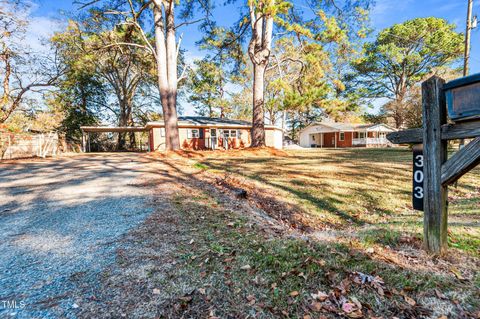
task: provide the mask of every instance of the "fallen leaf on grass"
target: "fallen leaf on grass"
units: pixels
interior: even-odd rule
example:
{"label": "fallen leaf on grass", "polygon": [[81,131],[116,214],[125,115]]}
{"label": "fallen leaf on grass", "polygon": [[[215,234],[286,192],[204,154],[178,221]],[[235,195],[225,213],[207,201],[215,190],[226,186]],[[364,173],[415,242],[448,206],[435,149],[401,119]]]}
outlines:
{"label": "fallen leaf on grass", "polygon": [[349,303],[347,302],[342,305],[342,310],[346,313],[348,314],[349,313],[354,311],[355,305],[353,303]]}
{"label": "fallen leaf on grass", "polygon": [[205,295],[206,293],[206,289],[204,288],[199,288],[198,290],[200,294]]}
{"label": "fallen leaf on grass", "polygon": [[156,288],[154,288],[152,292],[154,295],[159,295],[160,293],[160,289]]}
{"label": "fallen leaf on grass", "polygon": [[256,304],[255,303],[256,301],[255,296],[251,295],[248,295],[246,298],[249,304],[250,305]]}
{"label": "fallen leaf on grass", "polygon": [[184,297],[179,297],[180,300],[185,302],[189,302],[193,299],[192,296],[182,296]]}
{"label": "fallen leaf on grass", "polygon": [[378,276],[374,276],[366,274],[359,272],[353,272],[354,276],[353,281],[358,284],[370,284],[377,292],[380,296],[384,296],[385,292],[384,291],[384,282],[382,278]]}
{"label": "fallen leaf on grass", "polygon": [[302,272],[298,274],[298,276],[304,278],[306,281],[307,279],[307,278],[303,272]]}
{"label": "fallen leaf on grass", "polygon": [[322,302],[326,300],[328,298],[328,294],[327,294],[323,292],[319,291],[315,294],[311,294],[312,298],[315,299],[316,299]]}
{"label": "fallen leaf on grass", "polygon": [[292,297],[295,297],[299,295],[299,292],[297,291],[292,291],[292,293],[291,291],[289,295]]}
{"label": "fallen leaf on grass", "polygon": [[347,314],[348,317],[351,318],[362,318],[363,316],[363,312],[362,314],[361,310],[356,310],[352,312]]}
{"label": "fallen leaf on grass", "polygon": [[413,299],[405,295],[403,295],[404,298],[407,303],[412,306],[412,307],[416,305],[416,301]]}
{"label": "fallen leaf on grass", "polygon": [[447,299],[447,298],[440,290],[436,289],[435,288],[435,293],[437,297],[437,298],[442,299]]}
{"label": "fallen leaf on grass", "polygon": [[243,266],[239,269],[244,270],[250,270],[251,268],[252,267],[248,264]]}
{"label": "fallen leaf on grass", "polygon": [[317,312],[321,311],[322,307],[322,304],[319,302],[313,301],[315,302],[311,302],[313,303],[309,305],[309,306],[311,310]]}
{"label": "fallen leaf on grass", "polygon": [[360,310],[362,309],[362,305],[358,300],[357,298],[353,297],[350,298],[352,302],[356,305],[356,307]]}
{"label": "fallen leaf on grass", "polygon": [[465,280],[465,279],[462,275],[456,268],[452,267],[451,269],[450,267],[450,271],[454,274],[457,279],[461,280]]}
{"label": "fallen leaf on grass", "polygon": [[363,312],[362,314],[361,309],[358,308],[356,304],[348,302],[344,302],[342,306],[342,309],[349,318],[362,318],[363,316]]}

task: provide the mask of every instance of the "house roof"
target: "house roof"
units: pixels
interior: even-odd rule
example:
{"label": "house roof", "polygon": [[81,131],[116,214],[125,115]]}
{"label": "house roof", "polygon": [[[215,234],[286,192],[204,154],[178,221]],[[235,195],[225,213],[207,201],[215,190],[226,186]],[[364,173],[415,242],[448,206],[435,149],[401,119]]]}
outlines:
{"label": "house roof", "polygon": [[181,116],[177,119],[182,122],[188,122],[193,124],[204,125],[243,125],[250,126],[251,122],[246,121],[242,120],[238,120],[223,118],[218,118],[199,116]]}
{"label": "house roof", "polygon": [[[234,128],[242,127],[251,128],[253,124],[249,121],[240,120],[224,118],[218,118],[199,116],[179,116],[178,119],[178,123],[180,127],[217,127],[221,128],[224,127],[230,127]],[[161,121],[148,122],[145,127],[147,128],[154,127],[160,127],[164,126],[164,120],[159,120]],[[277,129],[281,130],[282,129],[274,125],[265,125],[265,128],[272,129]]]}
{"label": "house roof", "polygon": [[355,125],[356,130],[357,129],[360,129],[373,130],[380,127],[384,127],[389,129],[393,131],[394,131],[398,130],[386,124],[380,123],[378,124],[365,124]]}
{"label": "house roof", "polygon": [[397,130],[385,124],[355,124],[351,123],[329,122],[317,122],[308,126],[302,130],[302,131],[308,128],[316,126],[322,126],[326,127],[332,131],[332,132],[337,131],[344,131],[348,132],[361,131],[365,130],[368,131],[375,130],[376,128],[383,127],[387,128],[390,130],[395,131]]}
{"label": "house roof", "polygon": [[[178,119],[178,123],[180,127],[202,127],[235,128],[243,127],[248,128],[252,128],[252,123],[248,121],[223,118],[215,118],[200,116],[180,116]],[[137,132],[146,131],[153,127],[164,127],[164,120],[149,122],[144,126],[130,127],[102,126],[81,126],[82,131],[87,132]],[[265,128],[272,129],[283,130],[275,125],[265,125]]]}
{"label": "house roof", "polygon": [[347,123],[329,122],[321,122],[315,124],[327,126],[334,129],[341,131],[353,131],[355,128],[353,124]]}

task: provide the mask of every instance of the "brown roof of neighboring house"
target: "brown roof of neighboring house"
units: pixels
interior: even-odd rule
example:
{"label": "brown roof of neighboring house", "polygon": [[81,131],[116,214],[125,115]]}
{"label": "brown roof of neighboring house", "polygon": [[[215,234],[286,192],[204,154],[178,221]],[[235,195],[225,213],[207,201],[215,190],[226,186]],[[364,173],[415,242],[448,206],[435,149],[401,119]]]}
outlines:
{"label": "brown roof of neighboring house", "polygon": [[[198,116],[179,116],[178,119],[178,123],[180,127],[221,127],[240,127],[251,128],[253,124],[249,121],[240,120],[224,118],[217,118]],[[161,121],[148,122],[145,127],[147,128],[154,127],[160,127],[164,126],[164,120],[159,120]],[[274,125],[265,125],[265,128],[270,129],[277,129],[281,130],[282,129]]]}
{"label": "brown roof of neighboring house", "polygon": [[371,130],[377,127],[382,126],[392,130],[392,131],[396,131],[397,130],[385,124],[355,124],[351,123],[331,122],[316,122],[304,128],[305,129],[312,126],[318,125],[325,126],[334,130],[335,131],[357,131],[363,129],[367,130]]}

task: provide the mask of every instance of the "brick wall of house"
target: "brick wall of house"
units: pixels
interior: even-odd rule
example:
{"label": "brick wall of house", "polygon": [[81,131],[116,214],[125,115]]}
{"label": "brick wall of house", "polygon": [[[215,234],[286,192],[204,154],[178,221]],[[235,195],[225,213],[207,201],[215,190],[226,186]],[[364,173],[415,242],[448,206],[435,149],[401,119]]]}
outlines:
{"label": "brick wall of house", "polygon": [[[201,138],[197,138],[189,137],[188,130],[193,129],[191,128],[179,127],[179,138],[182,149],[188,149],[201,150],[210,148],[211,139],[211,128],[206,127],[200,128],[193,128],[196,129],[203,130],[201,134]],[[237,132],[237,137],[228,137],[228,145],[229,149],[235,149],[249,147],[251,144],[251,130],[243,128],[227,128]],[[165,138],[161,127],[155,127],[150,130],[152,150],[165,150]],[[282,138],[281,131],[272,129],[266,129],[266,146],[281,148],[283,142],[277,140]],[[218,141],[217,148],[222,148],[223,143],[223,139],[221,136],[221,128],[216,128]]]}
{"label": "brick wall of house", "polygon": [[352,141],[353,137],[353,132],[344,132],[344,141],[341,141],[340,138],[340,133],[337,133],[337,147],[351,147],[353,143]]}

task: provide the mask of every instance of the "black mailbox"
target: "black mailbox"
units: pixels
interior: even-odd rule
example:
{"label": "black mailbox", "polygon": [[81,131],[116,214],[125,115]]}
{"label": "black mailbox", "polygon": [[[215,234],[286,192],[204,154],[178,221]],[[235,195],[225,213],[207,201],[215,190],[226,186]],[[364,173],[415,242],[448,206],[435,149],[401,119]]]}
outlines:
{"label": "black mailbox", "polygon": [[471,120],[469,119],[480,118],[480,74],[475,74],[473,75],[461,78],[448,82],[444,87],[445,90],[449,117],[454,121]]}

